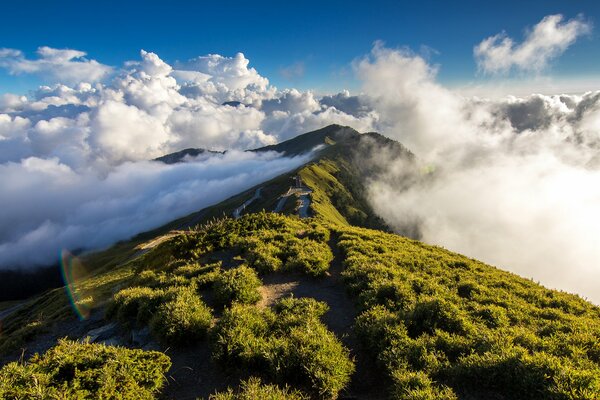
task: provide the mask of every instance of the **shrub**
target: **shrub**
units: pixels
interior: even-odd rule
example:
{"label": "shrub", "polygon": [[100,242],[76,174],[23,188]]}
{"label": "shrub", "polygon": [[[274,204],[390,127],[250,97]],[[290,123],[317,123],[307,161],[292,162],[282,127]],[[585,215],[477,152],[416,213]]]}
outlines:
{"label": "shrub", "polygon": [[180,287],[177,291],[173,299],[161,305],[152,319],[151,324],[152,331],[164,342],[175,344],[187,344],[204,337],[210,327],[212,319],[211,310],[202,301],[197,294],[194,287]]}
{"label": "shrub", "polygon": [[401,369],[392,372],[392,388],[391,393],[393,399],[404,400],[455,400],[458,398],[451,389],[445,386],[439,387],[433,384],[427,374],[419,371],[415,372]]}
{"label": "shrub", "polygon": [[473,282],[464,282],[460,284],[459,284],[457,288],[457,293],[458,291],[459,296],[468,299],[472,299],[473,295],[479,293],[479,288],[477,284]]}
{"label": "shrub", "polygon": [[158,307],[167,296],[167,292],[161,289],[154,289],[147,287],[130,287],[122,290],[115,294],[112,302],[109,306],[107,313],[108,317],[116,316],[121,322],[130,323],[133,321],[142,324],[148,322]]}
{"label": "shrub", "polygon": [[298,298],[289,297],[279,300],[274,306],[274,310],[278,316],[276,323],[280,324],[283,329],[295,325],[304,325],[310,322],[318,323],[320,319],[329,309],[329,307],[326,303],[318,301],[312,298]]}
{"label": "shrub", "polygon": [[461,385],[474,384],[492,389],[515,398],[573,399],[596,399],[600,397],[600,369],[582,370],[574,369],[572,364],[544,352],[538,352],[532,355],[521,347],[504,348],[503,353],[496,353],[472,354],[461,358],[455,367],[447,372],[454,382]]}
{"label": "shrub", "polygon": [[307,232],[306,236],[311,239],[318,242],[328,242],[330,239],[330,231],[324,227],[323,227],[319,225],[313,224],[311,229]]}
{"label": "shrub", "polygon": [[235,391],[229,389],[225,392],[221,393],[217,393],[209,397],[209,400],[293,400],[298,400],[309,399],[300,392],[286,387],[282,389],[274,385],[262,384],[260,378],[252,377],[246,381],[242,381],[239,389]]}
{"label": "shrub", "polygon": [[326,243],[322,243],[309,239],[300,239],[294,238],[287,241],[285,254],[286,260],[283,269],[302,272],[315,277],[324,275],[333,259],[333,255],[330,248]]}
{"label": "shrub", "polygon": [[261,299],[261,295],[259,289],[262,283],[253,269],[243,265],[221,273],[215,280],[214,287],[215,298],[222,304],[230,304],[233,300],[245,304],[253,304],[257,302]]}
{"label": "shrub", "polygon": [[440,299],[433,298],[423,300],[417,303],[410,316],[408,322],[408,329],[410,334],[414,337],[424,333],[433,333],[437,328],[451,333],[463,333],[466,328],[466,322],[465,317],[459,308],[447,301]]}
{"label": "shrub", "polygon": [[255,307],[234,303],[232,307],[224,312],[223,316],[215,328],[213,356],[223,364],[230,367],[256,371],[278,381],[296,383],[320,397],[335,398],[340,390],[347,385],[354,370],[354,363],[350,360],[348,352],[334,335],[318,319],[327,309],[326,305],[313,299],[290,299],[282,301],[271,310],[260,310]]}
{"label": "shrub", "polygon": [[489,328],[496,328],[503,327],[509,325],[509,320],[505,309],[501,307],[494,305],[488,305],[486,306],[482,306],[476,311],[475,315],[479,317]]}
{"label": "shrub", "polygon": [[271,345],[268,339],[275,316],[272,312],[267,310],[263,311],[253,306],[243,305],[235,302],[231,308],[225,311],[215,327],[212,340],[213,346],[213,357],[227,367],[235,368],[244,366],[257,371],[269,369],[269,357],[273,356],[269,349]]}
{"label": "shrub", "polygon": [[22,364],[14,362],[6,365],[0,370],[0,399],[82,399],[86,398],[105,399],[119,398],[148,400],[153,399],[164,383],[164,375],[171,365],[169,358],[161,352],[134,350],[97,344],[81,343],[63,340],[41,356],[35,355],[28,361]]}
{"label": "shrub", "polygon": [[246,260],[250,265],[261,273],[265,273],[277,271],[282,267],[283,263],[280,257],[281,250],[275,245],[256,238],[248,238],[243,244],[245,251]]}
{"label": "shrub", "polygon": [[315,391],[318,395],[327,398],[336,398],[338,393],[349,383],[351,375],[354,370],[354,364],[350,359],[347,351],[333,334],[321,323],[307,326],[298,326],[291,329],[288,334],[288,341],[283,349],[283,359],[278,361],[284,364],[292,364],[280,373],[291,382],[296,381],[304,385],[309,384],[311,389]]}
{"label": "shrub", "polygon": [[379,352],[383,350],[386,346],[388,337],[387,332],[390,327],[400,323],[397,315],[383,306],[379,305],[365,311],[358,316],[355,321],[355,330],[363,342],[367,345],[368,349]]}

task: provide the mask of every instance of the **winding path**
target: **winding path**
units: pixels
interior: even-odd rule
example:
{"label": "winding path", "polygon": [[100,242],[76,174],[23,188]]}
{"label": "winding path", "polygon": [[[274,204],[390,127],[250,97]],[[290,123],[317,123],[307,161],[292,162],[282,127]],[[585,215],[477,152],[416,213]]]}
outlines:
{"label": "winding path", "polygon": [[234,210],[232,214],[235,219],[236,219],[240,218],[241,214],[245,209],[248,206],[253,202],[259,198],[260,198],[260,193],[263,187],[259,187],[255,192],[254,196],[246,201],[240,206]]}

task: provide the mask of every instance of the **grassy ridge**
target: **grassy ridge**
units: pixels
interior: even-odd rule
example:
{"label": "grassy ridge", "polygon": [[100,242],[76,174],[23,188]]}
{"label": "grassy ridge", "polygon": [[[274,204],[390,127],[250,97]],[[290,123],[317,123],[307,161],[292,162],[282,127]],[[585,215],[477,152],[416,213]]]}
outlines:
{"label": "grassy ridge", "polygon": [[[576,296],[544,288],[538,284],[446,250],[392,234],[315,219],[306,220],[269,213],[257,213],[235,220],[227,218],[193,231],[181,232],[113,271],[100,273],[85,280],[83,287],[96,289],[103,296],[117,282],[125,287],[113,295],[107,316],[131,327],[148,325],[158,341],[174,347],[200,343],[212,346],[213,355],[223,368],[250,371],[264,383],[251,378],[240,389],[220,393],[214,398],[247,398],[248,393],[264,393],[275,398],[335,398],[348,384],[355,366],[347,350],[321,320],[329,305],[312,299],[282,299],[266,310],[253,304],[261,297],[262,274],[295,272],[325,280],[332,258],[331,237],[336,238],[344,268],[342,278],[360,311],[354,329],[367,353],[375,356],[390,397],[400,399],[444,399],[471,398],[594,399],[600,397],[600,309]],[[33,310],[57,304],[50,299],[33,306]],[[3,374],[15,367],[4,366]]]}
{"label": "grassy ridge", "polygon": [[428,398],[450,399],[467,395],[483,397],[490,393],[508,398],[579,399],[600,399],[600,309],[576,296],[544,288],[538,284],[446,250],[397,236],[360,228],[340,229],[340,246],[345,256],[346,269],[343,274],[349,288],[359,301],[364,311],[357,319],[356,328],[368,349],[374,353],[388,377],[391,391],[395,398],[417,399]]}

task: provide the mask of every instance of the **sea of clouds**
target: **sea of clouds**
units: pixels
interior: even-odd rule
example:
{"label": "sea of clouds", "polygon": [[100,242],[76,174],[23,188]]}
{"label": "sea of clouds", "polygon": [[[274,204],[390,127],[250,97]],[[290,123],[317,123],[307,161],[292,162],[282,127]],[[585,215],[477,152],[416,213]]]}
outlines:
{"label": "sea of clouds", "polygon": [[[15,49],[0,49],[0,66],[14,74],[40,74],[49,83],[26,96],[3,94],[0,99],[0,268],[25,268],[54,262],[60,249],[101,248],[214,203],[306,162],[310,156],[287,158],[274,153],[258,154],[238,151],[272,144],[332,123],[351,126],[360,131],[378,131],[403,143],[418,156],[421,174],[405,185],[407,167],[403,159],[384,152],[385,172],[366,182],[372,207],[393,226],[401,227],[408,221],[417,221],[424,241],[441,245],[564,290],[573,291],[600,303],[600,105],[600,91],[569,95],[486,98],[460,95],[437,82],[437,67],[406,49],[391,49],[377,42],[370,53],[352,63],[361,86],[360,95],[344,91],[319,97],[310,91],[274,88],[240,52],[231,58],[213,54],[169,65],[156,54],[142,50],[140,58],[117,68],[88,59],[83,51],[40,48],[34,60]],[[581,18],[565,21],[559,16],[547,16],[517,44],[503,33],[486,39],[474,47],[474,56],[482,74],[539,73],[581,36],[590,32],[591,26]],[[147,160],[188,147],[233,151],[169,166]]]}

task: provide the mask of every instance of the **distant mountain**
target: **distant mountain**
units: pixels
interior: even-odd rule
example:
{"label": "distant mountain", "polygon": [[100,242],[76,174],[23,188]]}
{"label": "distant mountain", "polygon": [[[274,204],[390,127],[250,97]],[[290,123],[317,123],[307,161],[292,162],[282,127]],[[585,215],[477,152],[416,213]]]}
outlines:
{"label": "distant mountain", "polygon": [[252,150],[253,151],[275,151],[280,152],[288,156],[292,156],[300,154],[307,153],[317,146],[322,145],[329,145],[339,142],[344,143],[351,140],[356,140],[361,134],[352,128],[333,124],[318,130],[299,135],[293,138],[275,145],[271,145]]}
{"label": "distant mountain", "polygon": [[224,152],[213,151],[200,148],[188,148],[183,150],[165,155],[154,159],[154,161],[158,161],[162,162],[166,164],[173,164],[184,161],[188,157],[196,157],[203,154],[223,154]]}

